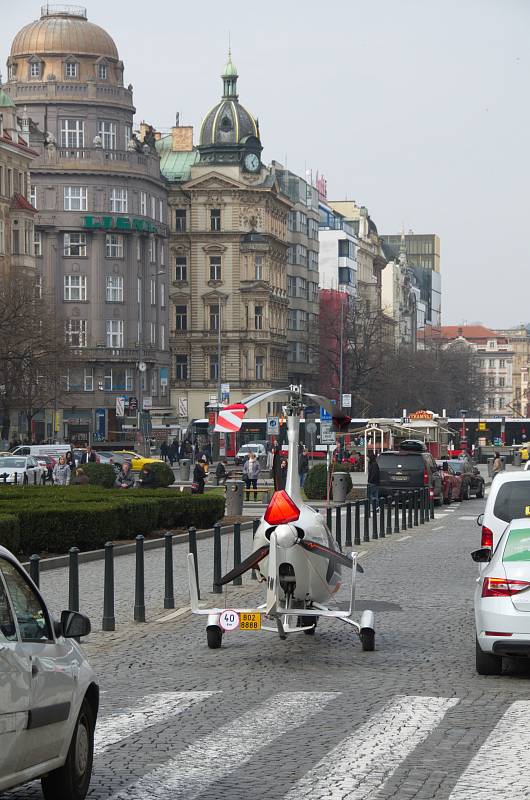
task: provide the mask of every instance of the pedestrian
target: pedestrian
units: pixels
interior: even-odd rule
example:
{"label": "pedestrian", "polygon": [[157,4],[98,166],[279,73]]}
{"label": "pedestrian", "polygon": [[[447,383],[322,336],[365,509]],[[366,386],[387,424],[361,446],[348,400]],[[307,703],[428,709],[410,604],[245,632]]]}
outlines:
{"label": "pedestrian", "polygon": [[130,462],[124,461],[122,465],[119,473],[116,480],[115,485],[116,488],[121,488],[126,489],[133,488],[135,483],[130,467]]}
{"label": "pedestrian", "polygon": [[280,445],[276,442],[275,442],[273,450],[273,460],[272,473],[274,481],[274,485],[275,491],[281,490],[281,463],[282,465],[281,449]]}
{"label": "pedestrian", "polygon": [[525,446],[520,450],[521,458],[522,462],[527,462],[529,458],[529,452],[528,448]]}
{"label": "pedestrian", "polygon": [[88,475],[87,476],[82,467],[80,467],[75,470],[75,475],[71,481],[71,485],[88,485],[90,482]]}
{"label": "pedestrian", "polygon": [[72,450],[71,450],[67,452],[65,456],[65,460],[70,469],[72,478],[75,473],[76,467],[75,457],[74,454]]}
{"label": "pedestrian", "polygon": [[195,465],[193,473],[192,494],[203,494],[205,486],[205,474],[203,466],[203,462],[198,461]]}
{"label": "pedestrian", "polygon": [[266,458],[267,456],[266,465],[267,469],[271,471],[273,467],[274,450],[273,445],[268,439],[266,445]]}
{"label": "pedestrian", "polygon": [[225,484],[228,477],[229,477],[229,473],[227,471],[226,467],[228,463],[227,459],[222,460],[217,465],[215,473],[216,481],[217,485]]}
{"label": "pedestrian", "polygon": [[[156,477],[154,473],[150,468],[148,464],[145,464],[140,473],[139,480],[139,484],[141,488],[156,488]],[[122,468],[123,471],[123,465]]]}
{"label": "pedestrian", "polygon": [[[246,499],[249,500],[250,496],[250,487],[252,486],[256,491],[257,487],[257,483],[260,471],[259,463],[254,452],[250,452],[249,456],[246,462],[244,463],[242,472],[246,487]],[[254,490],[254,501],[257,501],[257,492]]]}
{"label": "pedestrian", "polygon": [[161,459],[165,462],[167,462],[168,452],[168,446],[167,442],[163,441],[161,444],[160,449],[160,453]]}
{"label": "pedestrian", "polygon": [[300,482],[300,487],[304,487],[305,477],[309,468],[309,460],[307,454],[307,450],[304,445],[300,444],[299,446],[298,463],[298,471]]}
{"label": "pedestrian", "polygon": [[281,459],[280,461],[278,475],[278,481],[277,490],[285,490],[286,486],[287,476],[288,463],[286,459]]}
{"label": "pedestrian", "polygon": [[180,464],[180,460],[185,459],[187,458],[187,454],[186,443],[182,442],[180,446],[179,453],[179,462]]}
{"label": "pedestrian", "polygon": [[203,452],[204,456],[206,456],[208,464],[213,464],[212,453],[211,445],[209,442],[204,445]]}
{"label": "pedestrian", "polygon": [[71,471],[69,466],[67,465],[66,460],[64,455],[61,455],[58,461],[55,465],[53,469],[53,480],[54,484],[61,485],[67,485],[70,483],[71,475]]}
{"label": "pedestrian", "polygon": [[492,481],[503,469],[503,464],[499,452],[495,452],[494,460],[492,466]]}
{"label": "pedestrian", "polygon": [[89,446],[83,453],[80,460],[80,464],[93,463],[97,463],[97,457],[96,452]]}
{"label": "pedestrian", "polygon": [[172,443],[167,446],[167,458],[169,462],[171,468],[172,468],[175,461],[176,456],[174,444]]}
{"label": "pedestrian", "polygon": [[371,501],[379,501],[380,471],[377,462],[377,458],[375,452],[370,452],[368,457],[369,461],[368,466],[368,482],[367,486],[368,492],[368,499]]}

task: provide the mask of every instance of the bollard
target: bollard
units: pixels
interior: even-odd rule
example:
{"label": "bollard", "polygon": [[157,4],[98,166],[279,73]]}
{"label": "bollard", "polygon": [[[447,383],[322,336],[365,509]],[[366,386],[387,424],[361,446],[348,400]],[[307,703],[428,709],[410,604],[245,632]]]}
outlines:
{"label": "bollard", "polygon": [[33,483],[35,487],[37,484],[37,475],[35,471],[33,473]]}
{"label": "bollard", "polygon": [[164,604],[164,608],[170,609],[175,608],[173,576],[173,535],[169,532],[164,533],[165,555],[165,583]]}
{"label": "bollard", "polygon": [[354,545],[361,545],[360,530],[360,502],[358,499],[355,503],[355,512],[354,535]]}
{"label": "bollard", "polygon": [[397,491],[394,496],[395,511],[394,518],[394,533],[400,533],[400,519],[399,494]]}
{"label": "bollard", "polygon": [[419,491],[414,489],[413,494],[414,516],[414,525],[418,527],[419,521]]}
{"label": "bollard", "polygon": [[332,527],[332,508],[327,506],[326,511],[326,523],[331,533]]}
{"label": "bollard", "polygon": [[400,492],[400,500],[402,512],[401,528],[404,532],[407,528],[407,517],[406,498],[404,492]]}
{"label": "bollard", "polygon": [[382,496],[379,501],[379,513],[380,517],[379,524],[379,532],[380,538],[385,538],[385,500]]}
{"label": "bollard", "polygon": [[144,585],[144,536],[139,534],[136,538],[136,559],[135,582],[135,593],[134,616],[134,620],[140,622],[145,622],[145,608]]}
{"label": "bollard", "polygon": [[341,507],[337,505],[336,510],[336,523],[335,538],[338,544],[340,549],[342,549],[342,540],[341,517]]}
{"label": "bollard", "polygon": [[39,571],[39,566],[40,558],[38,554],[34,554],[30,556],[29,563],[29,573],[31,578],[37,587],[39,587],[40,578]]}
{"label": "bollard", "polygon": [[363,542],[370,542],[369,529],[369,511],[370,505],[369,500],[367,497],[364,503],[364,525]]}
{"label": "bollard", "polygon": [[352,547],[352,511],[351,504],[349,501],[346,505],[346,526],[345,545]]}
{"label": "bollard", "polygon": [[73,546],[69,551],[69,595],[68,608],[69,610],[79,612],[79,548]]}
{"label": "bollard", "polygon": [[[260,522],[261,521],[258,518],[254,519],[252,524],[253,536],[253,540],[254,542],[255,535],[259,526]],[[251,579],[253,580],[257,580],[257,575],[256,570],[252,567],[251,574]]]}
{"label": "bollard", "polygon": [[[238,567],[241,563],[241,523],[235,523],[233,527],[234,539],[234,568]],[[242,585],[242,576],[240,575],[234,578],[233,582],[233,586]]]}
{"label": "bollard", "polygon": [[221,550],[221,526],[219,522],[213,525],[213,542],[214,546],[213,567],[213,593],[220,594],[222,593],[222,587],[220,583],[222,575]]}
{"label": "bollard", "polygon": [[14,474],[14,484],[15,486],[18,485],[18,474],[16,471]]}
{"label": "bollard", "polygon": [[23,476],[23,485],[26,486],[27,486],[29,482],[29,478],[27,472],[25,472]]}
{"label": "bollard", "polygon": [[413,522],[413,513],[412,496],[412,492],[408,491],[407,494],[407,524],[409,528],[412,528]]}
{"label": "bollard", "polygon": [[3,480],[4,484],[7,484],[7,473],[3,473]]}
{"label": "bollard", "polygon": [[433,491],[431,496],[431,490],[429,490],[429,500],[430,514],[430,518],[433,519],[435,518],[435,504],[434,493]]}
{"label": "bollard", "polygon": [[420,525],[425,524],[425,490],[421,488],[420,493],[420,497],[419,518]]}
{"label": "bollard", "polygon": [[198,564],[197,545],[196,531],[195,527],[190,527],[188,530],[189,552],[194,555],[195,572],[197,587],[198,599],[200,599],[199,576]]}
{"label": "bollard", "polygon": [[387,515],[386,534],[387,536],[392,534],[392,496],[388,495],[386,499],[387,507]]}
{"label": "bollard", "polygon": [[378,505],[376,500],[374,499],[372,502],[372,538],[375,540],[379,538],[378,533]]}
{"label": "bollard", "polygon": [[114,564],[113,543],[108,542],[105,544],[104,569],[104,589],[103,608],[102,631],[115,631],[114,601]]}

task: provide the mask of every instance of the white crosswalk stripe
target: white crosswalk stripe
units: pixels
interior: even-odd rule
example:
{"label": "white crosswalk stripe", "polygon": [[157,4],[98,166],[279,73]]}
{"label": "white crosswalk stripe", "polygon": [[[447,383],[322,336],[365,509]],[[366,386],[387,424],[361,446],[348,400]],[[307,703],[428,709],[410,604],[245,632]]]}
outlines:
{"label": "white crosswalk stripe", "polygon": [[530,773],[527,768],[530,745],[530,701],[517,701],[510,706],[494,728],[461,776],[448,800],[477,800],[488,797],[493,797],[497,800],[527,800],[530,796]]}
{"label": "white crosswalk stripe", "polygon": [[194,800],[208,788],[251,759],[257,751],[269,745],[289,730],[298,727],[340,694],[336,693],[288,692],[275,695],[209,735],[199,739],[176,756],[150,772],[132,785],[112,796],[112,800],[153,800],[157,798],[168,800]]}
{"label": "white crosswalk stripe", "polygon": [[114,744],[153,725],[157,724],[185,711],[192,706],[205,700],[218,692],[208,691],[198,691],[194,692],[167,692],[143,696],[134,708],[119,711],[98,720],[95,733],[94,744],[94,751],[96,755],[102,753]]}
{"label": "white crosswalk stripe", "polygon": [[329,800],[360,800],[373,796],[399,765],[432,731],[441,721],[448,710],[459,701],[455,698],[404,696],[396,699],[326,754],[316,766],[303,776],[285,796],[285,800],[299,800],[303,798],[322,796]]}

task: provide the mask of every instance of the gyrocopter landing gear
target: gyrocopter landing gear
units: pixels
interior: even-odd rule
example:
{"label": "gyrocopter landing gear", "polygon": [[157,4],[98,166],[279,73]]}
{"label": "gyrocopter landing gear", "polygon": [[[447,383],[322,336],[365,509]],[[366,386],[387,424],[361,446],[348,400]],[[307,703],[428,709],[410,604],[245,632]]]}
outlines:
{"label": "gyrocopter landing gear", "polygon": [[216,625],[212,625],[207,627],[207,644],[209,649],[217,649],[221,647],[222,641],[222,631],[220,627]]}
{"label": "gyrocopter landing gear", "polygon": [[370,610],[365,610],[361,616],[360,625],[360,629],[358,633],[363,651],[373,651],[375,648],[375,618],[373,612]]}

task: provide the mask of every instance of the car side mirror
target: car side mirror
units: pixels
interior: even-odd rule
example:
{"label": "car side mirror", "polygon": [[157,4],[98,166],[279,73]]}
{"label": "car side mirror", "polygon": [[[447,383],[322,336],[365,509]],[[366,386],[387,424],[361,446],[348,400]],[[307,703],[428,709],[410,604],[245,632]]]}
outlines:
{"label": "car side mirror", "polygon": [[472,552],[471,555],[472,558],[475,562],[484,563],[491,561],[492,551],[490,547],[484,547]]}
{"label": "car side mirror", "polygon": [[66,638],[74,638],[83,637],[89,635],[91,631],[91,624],[89,618],[85,615],[76,611],[63,610],[61,614],[61,619],[62,635]]}
{"label": "car side mirror", "polygon": [[479,526],[482,526],[483,522],[484,514],[480,514],[477,518],[476,520],[476,524]]}

